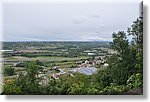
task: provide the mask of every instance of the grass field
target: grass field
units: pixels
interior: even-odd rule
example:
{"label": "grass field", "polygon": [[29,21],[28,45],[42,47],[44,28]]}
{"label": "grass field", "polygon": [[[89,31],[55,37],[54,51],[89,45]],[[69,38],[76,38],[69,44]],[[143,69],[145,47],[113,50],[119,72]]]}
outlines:
{"label": "grass field", "polygon": [[48,64],[52,67],[55,65],[56,66],[60,66],[60,68],[70,68],[77,65],[76,63],[75,65],[75,61],[71,61],[67,62],[58,62]]}
{"label": "grass field", "polygon": [[[13,60],[13,59],[17,60],[28,61],[37,61],[35,60],[44,61],[42,62],[47,61],[45,62],[52,61],[56,62],[65,61],[74,61],[83,59],[87,59],[89,57],[84,56],[71,58],[67,57],[53,57],[55,56],[49,57],[43,57],[43,56],[32,58],[19,56],[15,56],[11,59]],[[9,59],[10,59],[10,58],[9,57]]]}
{"label": "grass field", "polygon": [[[45,65],[50,68],[54,67],[55,66],[60,66],[62,68],[71,68],[76,66],[77,64],[74,62],[84,59],[82,60],[86,60],[88,57],[87,56],[83,56],[71,58],[67,57],[54,57],[56,56],[47,57],[43,56],[31,58],[27,57],[18,56],[15,56],[7,58],[5,60],[20,61],[34,61],[38,60],[46,63],[43,65]],[[15,69],[16,71],[23,70],[24,70],[24,69],[17,67]]]}

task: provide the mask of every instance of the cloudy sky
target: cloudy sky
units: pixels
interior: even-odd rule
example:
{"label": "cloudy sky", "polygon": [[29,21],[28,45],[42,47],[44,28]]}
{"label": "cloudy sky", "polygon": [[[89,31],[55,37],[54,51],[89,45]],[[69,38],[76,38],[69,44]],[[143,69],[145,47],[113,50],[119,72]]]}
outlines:
{"label": "cloudy sky", "polygon": [[3,40],[6,41],[86,41],[101,40],[105,41],[107,40],[111,41],[112,33],[117,31],[122,30],[126,31],[127,29],[132,23],[139,15],[139,7],[138,2],[118,3],[97,3],[92,2],[94,3],[4,3],[3,8],[3,16],[4,14],[3,21]]}

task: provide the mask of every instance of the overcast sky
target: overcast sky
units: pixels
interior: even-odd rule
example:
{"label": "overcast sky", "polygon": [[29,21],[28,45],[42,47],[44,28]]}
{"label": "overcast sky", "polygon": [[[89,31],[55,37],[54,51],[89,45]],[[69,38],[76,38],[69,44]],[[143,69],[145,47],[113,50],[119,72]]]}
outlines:
{"label": "overcast sky", "polygon": [[130,27],[132,23],[139,15],[139,7],[138,2],[126,3],[96,3],[91,3],[38,3],[5,3],[3,6],[3,16],[4,14],[3,21],[3,27],[4,41],[86,41],[101,40],[105,41],[107,40],[111,40],[112,34],[114,32],[116,32],[122,30],[126,31],[128,26],[129,27]]}

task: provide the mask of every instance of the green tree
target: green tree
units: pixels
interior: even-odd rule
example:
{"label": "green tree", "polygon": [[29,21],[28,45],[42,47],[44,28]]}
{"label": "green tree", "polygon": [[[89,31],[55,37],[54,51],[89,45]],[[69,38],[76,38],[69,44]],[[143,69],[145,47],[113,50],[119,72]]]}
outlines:
{"label": "green tree", "polygon": [[139,18],[135,21],[134,21],[130,29],[129,27],[128,30],[129,35],[133,36],[132,37],[132,44],[136,45],[137,49],[138,52],[142,53],[143,51],[143,18]]}
{"label": "green tree", "polygon": [[14,68],[10,67],[6,67],[5,69],[4,67],[4,74],[10,76],[15,74]]}
{"label": "green tree", "polygon": [[110,85],[112,81],[112,79],[110,75],[109,74],[108,70],[106,69],[102,69],[101,71],[100,69],[96,75],[96,80],[95,80],[98,84],[99,82],[100,87],[105,88],[103,87],[109,86],[110,86]]}
{"label": "green tree", "polygon": [[[108,72],[112,79],[113,79],[113,83],[117,84],[118,85],[126,84],[126,81],[136,73],[142,75],[143,67],[143,20],[140,18],[133,22],[132,27],[128,29],[128,35],[125,32],[121,31],[117,32],[119,33],[113,33],[113,42],[111,44],[112,48],[117,51],[117,54],[111,56],[108,60],[109,67],[108,68]],[[130,41],[129,43],[127,37],[130,36],[132,36],[131,44]],[[140,79],[135,79],[135,83],[136,81],[136,80],[140,81],[138,80]],[[140,85],[142,85],[141,83]],[[142,80],[141,81],[142,83]]]}
{"label": "green tree", "polygon": [[121,84],[125,84],[127,79],[128,79],[128,75],[131,74],[127,71],[130,69],[128,62],[129,64],[130,58],[130,52],[129,45],[126,33],[124,31],[120,31],[117,33],[113,33],[113,42],[111,44],[112,48],[117,51],[117,54],[112,56],[108,61],[109,65],[109,73],[112,78],[114,84],[115,83],[121,85]]}
{"label": "green tree", "polygon": [[134,21],[131,27],[132,28],[128,28],[128,33],[131,37],[132,35],[132,44],[131,42],[132,50],[131,48],[132,52],[133,54],[134,52],[134,57],[135,55],[134,60],[135,60],[133,64],[135,64],[135,69],[136,67],[135,71],[136,69],[136,73],[142,73],[143,71],[143,18],[139,18],[135,21]]}
{"label": "green tree", "polygon": [[42,62],[38,60],[36,60],[36,65],[43,66],[44,66],[43,62]]}
{"label": "green tree", "polygon": [[112,34],[113,40],[113,42],[111,44],[112,48],[117,51],[118,58],[119,56],[121,60],[126,60],[129,55],[129,46],[127,36],[125,32],[123,31],[119,31],[118,33],[114,33]]}
{"label": "green tree", "polygon": [[18,78],[16,80],[16,85],[20,87],[21,89],[22,94],[41,94],[40,89],[38,75],[38,70],[39,68],[37,64],[36,66],[36,62],[32,61],[28,63],[27,68],[27,73],[20,73]]}
{"label": "green tree", "polygon": [[133,60],[131,65],[135,66],[134,67],[134,72],[129,78],[127,81],[127,84],[130,86],[132,86],[132,88],[138,88],[138,87],[142,88],[143,86],[143,18],[139,18],[135,21],[134,21],[131,27],[132,28],[128,28],[128,34],[133,37],[132,38],[131,48],[132,54],[134,61]]}
{"label": "green tree", "polygon": [[1,94],[8,95],[14,95],[21,94],[21,88],[15,84],[17,83],[13,80],[14,81],[9,82],[11,83],[4,84],[3,91],[3,93]]}

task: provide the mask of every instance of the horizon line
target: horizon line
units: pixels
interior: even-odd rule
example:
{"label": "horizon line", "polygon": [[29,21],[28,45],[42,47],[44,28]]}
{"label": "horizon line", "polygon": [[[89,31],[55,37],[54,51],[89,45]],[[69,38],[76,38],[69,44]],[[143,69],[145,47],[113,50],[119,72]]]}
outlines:
{"label": "horizon line", "polygon": [[62,40],[58,40],[54,41],[54,40],[49,41],[51,40],[47,41],[49,40],[43,41],[36,40],[36,41],[35,40],[33,41],[32,40],[28,41],[24,40],[25,41],[0,41],[0,42],[111,42],[113,42],[108,40],[108,41],[99,40],[97,41],[86,41],[80,40],[82,41],[76,40],[63,40],[61,41]]}

